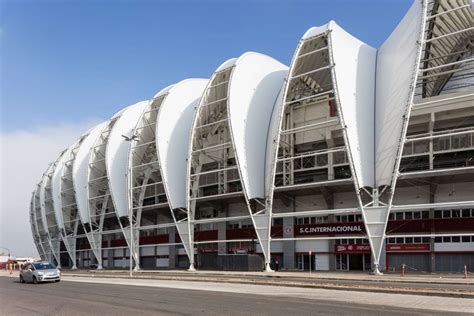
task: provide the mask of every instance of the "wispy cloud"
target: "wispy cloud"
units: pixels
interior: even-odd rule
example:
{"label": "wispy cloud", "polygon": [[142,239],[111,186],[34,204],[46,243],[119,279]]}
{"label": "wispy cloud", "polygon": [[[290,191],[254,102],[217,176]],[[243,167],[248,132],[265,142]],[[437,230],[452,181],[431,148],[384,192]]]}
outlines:
{"label": "wispy cloud", "polygon": [[45,126],[24,130],[17,130],[0,133],[0,163],[1,167],[0,198],[0,246],[10,248],[12,254],[17,256],[30,255],[36,255],[37,251],[34,246],[29,224],[29,205],[32,191],[41,178],[49,163],[55,160],[60,152],[69,146],[91,127],[98,123],[99,119],[91,119],[83,122],[67,123],[61,123],[54,126]]}

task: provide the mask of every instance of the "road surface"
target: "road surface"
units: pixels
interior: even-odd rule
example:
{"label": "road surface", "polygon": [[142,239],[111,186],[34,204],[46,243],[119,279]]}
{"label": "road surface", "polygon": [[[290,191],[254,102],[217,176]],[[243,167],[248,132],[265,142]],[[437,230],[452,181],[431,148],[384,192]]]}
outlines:
{"label": "road surface", "polygon": [[[384,301],[394,295],[341,291],[302,289],[295,289],[283,287],[240,285],[236,284],[219,284],[173,281],[162,281],[159,287],[152,285],[161,281],[151,280],[116,280],[77,278],[81,282],[64,280],[59,283],[37,284],[20,284],[17,278],[0,277],[0,315],[83,315],[87,314],[108,315],[250,315],[364,315],[446,315],[452,312],[421,309],[408,302],[419,302],[424,309],[429,299],[441,306],[455,306],[461,304],[473,304],[472,300],[464,299],[420,297],[403,304],[409,308],[384,305]],[[356,304],[357,296],[362,296],[366,293],[377,300],[377,295],[381,295],[381,304]],[[251,292],[275,288],[271,295],[259,295]],[[338,301],[327,300],[328,295],[338,295]],[[348,296],[346,302],[341,301],[341,296]],[[399,295],[406,298],[415,296]],[[327,293],[318,296],[318,292]],[[231,293],[235,291],[245,293]],[[142,283],[146,286],[137,286]]]}

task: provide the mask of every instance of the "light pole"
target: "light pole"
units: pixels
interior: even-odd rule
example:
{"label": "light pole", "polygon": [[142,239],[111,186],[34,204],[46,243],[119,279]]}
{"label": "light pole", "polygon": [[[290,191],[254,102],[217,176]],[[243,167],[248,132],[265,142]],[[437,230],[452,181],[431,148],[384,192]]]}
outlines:
{"label": "light pole", "polygon": [[[134,246],[133,237],[133,215],[132,204],[133,206],[131,199],[132,198],[131,194],[130,189],[128,190],[129,220],[130,237],[129,244],[129,276],[133,278],[133,258],[132,258]],[[121,135],[124,139],[125,141],[130,142],[130,146],[132,146],[132,142],[134,141],[138,141],[138,136],[134,133],[129,137],[125,135]],[[131,170],[130,166],[129,164],[127,175],[127,184],[128,184],[130,176]],[[127,186],[130,188],[130,185]],[[132,150],[131,147],[130,150]]]}

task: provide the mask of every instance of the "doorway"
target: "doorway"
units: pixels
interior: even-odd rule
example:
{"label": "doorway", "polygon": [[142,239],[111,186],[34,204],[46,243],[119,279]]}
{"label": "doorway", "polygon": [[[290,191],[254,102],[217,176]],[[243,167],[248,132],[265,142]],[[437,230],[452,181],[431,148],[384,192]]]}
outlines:
{"label": "doorway", "polygon": [[336,270],[341,271],[369,271],[371,268],[371,258],[370,254],[336,254]]}

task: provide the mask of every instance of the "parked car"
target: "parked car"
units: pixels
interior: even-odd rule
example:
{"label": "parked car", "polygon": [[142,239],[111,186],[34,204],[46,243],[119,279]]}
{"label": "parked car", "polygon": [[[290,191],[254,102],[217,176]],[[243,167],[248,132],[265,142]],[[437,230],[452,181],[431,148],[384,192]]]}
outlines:
{"label": "parked car", "polygon": [[61,277],[61,273],[59,269],[51,263],[47,262],[35,262],[31,263],[28,263],[23,266],[20,271],[20,283],[31,282],[36,284],[40,282],[59,282]]}

